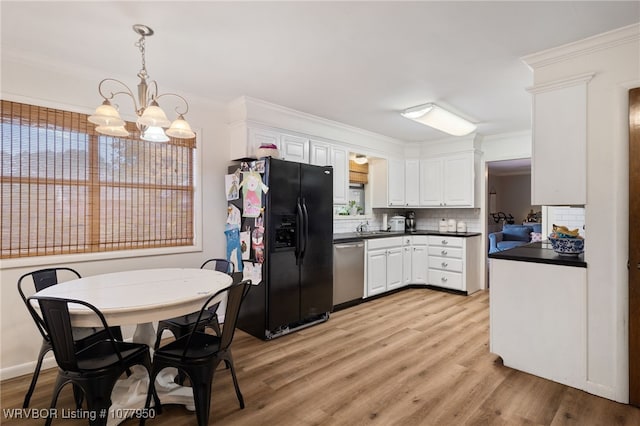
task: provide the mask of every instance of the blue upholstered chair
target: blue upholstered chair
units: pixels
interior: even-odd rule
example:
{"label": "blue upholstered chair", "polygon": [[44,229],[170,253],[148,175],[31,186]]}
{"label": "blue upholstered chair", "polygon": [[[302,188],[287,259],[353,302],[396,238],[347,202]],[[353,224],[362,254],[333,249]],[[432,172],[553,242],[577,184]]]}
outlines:
{"label": "blue upholstered chair", "polygon": [[538,223],[529,223],[525,225],[505,224],[504,223],[502,231],[488,234],[490,244],[489,253],[493,253],[506,250],[530,243],[532,239],[531,233],[542,233],[542,224]]}

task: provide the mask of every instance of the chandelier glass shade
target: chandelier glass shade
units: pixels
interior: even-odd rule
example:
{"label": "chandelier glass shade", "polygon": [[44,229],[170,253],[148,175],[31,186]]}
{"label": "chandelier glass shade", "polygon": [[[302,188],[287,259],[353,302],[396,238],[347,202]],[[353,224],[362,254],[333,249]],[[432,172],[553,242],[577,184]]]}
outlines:
{"label": "chandelier glass shade", "polygon": [[[104,79],[99,83],[98,90],[103,99],[103,103],[97,107],[93,115],[88,117],[88,121],[98,126],[94,129],[99,133],[110,136],[119,137],[130,136],[125,127],[125,121],[121,118],[117,108],[111,102],[117,95],[128,95],[133,102],[135,112],[137,116],[136,125],[141,133],[141,139],[153,142],[168,142],[170,137],[185,139],[195,138],[195,134],[183,116],[188,113],[189,105],[185,98],[175,93],[169,93],[159,94],[156,80],[148,81],[145,57],[145,37],[153,35],[153,30],[145,25],[135,24],[132,29],[141,36],[136,45],[141,52],[142,66],[137,75],[140,79],[137,87],[138,97],[136,97],[128,86],[119,80],[108,78]],[[164,111],[159,105],[158,100],[163,97],[172,97],[178,100],[178,105],[175,109],[178,118],[171,123]]]}

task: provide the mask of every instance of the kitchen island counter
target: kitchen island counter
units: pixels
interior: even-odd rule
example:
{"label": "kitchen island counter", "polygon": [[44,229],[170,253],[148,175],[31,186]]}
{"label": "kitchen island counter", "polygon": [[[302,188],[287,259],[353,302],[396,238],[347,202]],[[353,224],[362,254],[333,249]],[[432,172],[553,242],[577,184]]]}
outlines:
{"label": "kitchen island counter", "polygon": [[587,387],[586,367],[587,339],[586,305],[587,297],[587,271],[583,256],[559,256],[547,242],[529,244],[489,255],[490,261],[490,351],[502,358],[504,365],[516,369],[583,390]]}
{"label": "kitchen island counter", "polygon": [[587,264],[584,260],[584,252],[578,256],[569,256],[557,254],[551,247],[550,243],[545,241],[532,243],[495,253],[491,253],[487,256],[491,259],[498,259],[550,264],[565,266],[581,267],[586,268]]}

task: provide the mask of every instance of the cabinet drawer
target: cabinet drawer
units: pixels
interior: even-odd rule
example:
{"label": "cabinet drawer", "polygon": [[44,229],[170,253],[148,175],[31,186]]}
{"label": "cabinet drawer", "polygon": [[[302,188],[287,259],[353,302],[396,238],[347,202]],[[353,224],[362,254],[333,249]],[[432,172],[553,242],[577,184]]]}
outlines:
{"label": "cabinet drawer", "polygon": [[413,244],[424,245],[428,244],[428,236],[424,235],[420,236],[421,235],[416,235],[412,236],[412,242]]}
{"label": "cabinet drawer", "polygon": [[455,258],[462,259],[463,250],[460,248],[451,248],[447,246],[429,246],[428,251],[429,256],[436,256],[448,258]]}
{"label": "cabinet drawer", "polygon": [[463,237],[435,236],[429,236],[429,245],[441,246],[456,247],[463,247]]}
{"label": "cabinet drawer", "polygon": [[403,244],[403,237],[390,237],[388,238],[379,238],[367,240],[366,241],[367,250],[379,249],[383,248],[396,247],[401,247]]}
{"label": "cabinet drawer", "polygon": [[459,290],[465,290],[462,282],[462,274],[458,273],[430,269],[428,273],[429,284],[442,287]]}
{"label": "cabinet drawer", "polygon": [[429,256],[428,264],[430,269],[440,269],[449,271],[462,272],[463,263],[461,259],[446,258],[431,256]]}

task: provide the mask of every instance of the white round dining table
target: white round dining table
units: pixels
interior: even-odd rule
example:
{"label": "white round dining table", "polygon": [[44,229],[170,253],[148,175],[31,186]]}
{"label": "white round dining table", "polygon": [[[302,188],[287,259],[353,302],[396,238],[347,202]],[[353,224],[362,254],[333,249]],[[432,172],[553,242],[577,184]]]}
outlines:
{"label": "white round dining table", "polygon": [[[207,269],[183,268],[160,268],[154,269],[123,271],[90,276],[63,282],[39,291],[36,295],[82,300],[95,306],[102,312],[109,326],[137,325],[132,341],[147,344],[152,348],[155,342],[155,331],[153,323],[165,319],[198,311],[208,297],[232,284],[232,277],[224,273]],[[108,421],[109,425],[117,424],[126,419],[116,414],[129,412],[128,409],[141,408],[144,404],[148,382],[148,376],[143,368],[136,368],[129,378],[119,381],[112,393],[112,404]],[[173,403],[185,405],[190,410],[195,410],[191,388],[174,384],[175,368],[158,377],[156,387],[162,403]],[[99,318],[88,308],[82,305],[69,304],[69,309],[71,322],[74,327],[102,327]]]}
{"label": "white round dining table", "polygon": [[[198,311],[207,297],[231,284],[233,279],[227,274],[209,269],[181,268],[161,268],[153,269],[123,271],[90,276],[63,282],[40,291],[36,295],[78,299],[94,305],[102,312],[110,326],[147,323]],[[86,307],[79,305],[70,305],[70,312],[73,325],[79,327],[90,327],[101,326],[98,318]]]}

